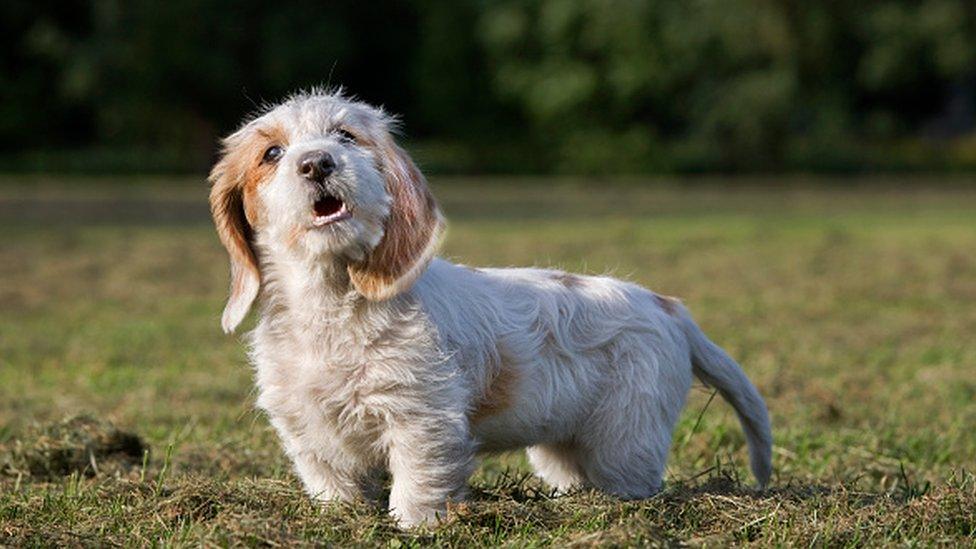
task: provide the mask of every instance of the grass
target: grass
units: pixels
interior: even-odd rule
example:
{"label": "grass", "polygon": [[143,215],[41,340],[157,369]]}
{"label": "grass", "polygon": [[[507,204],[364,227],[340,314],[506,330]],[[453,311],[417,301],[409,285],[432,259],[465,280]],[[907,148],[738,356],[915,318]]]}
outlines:
{"label": "grass", "polygon": [[716,179],[689,186],[564,180],[434,181],[452,226],[443,253],[466,264],[549,265],[583,272],[611,272],[684,299],[708,334],[738,358],[768,400],[776,437],[774,486],[762,494],[751,491],[743,436],[728,405],[696,387],[676,432],[665,492],[648,501],[622,502],[589,491],[557,498],[530,475],[521,452],[486,458],[472,482],[473,497],[455,510],[455,520],[432,531],[399,533],[381,511],[364,504],[316,507],[303,495],[265,418],[254,410],[250,372],[239,339],[222,335],[217,322],[227,284],[226,260],[207,218],[204,183],[197,180],[70,180],[6,178],[0,189],[0,545],[267,545],[322,544],[384,546],[729,544],[850,546],[888,544],[974,546],[976,531],[976,250],[976,189],[930,181],[898,182],[739,182],[733,188]]}

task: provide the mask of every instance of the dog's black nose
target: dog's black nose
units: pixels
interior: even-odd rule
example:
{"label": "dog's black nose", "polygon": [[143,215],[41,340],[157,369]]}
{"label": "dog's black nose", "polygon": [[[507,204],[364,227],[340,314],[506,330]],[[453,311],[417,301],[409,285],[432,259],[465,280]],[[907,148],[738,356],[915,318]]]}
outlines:
{"label": "dog's black nose", "polygon": [[298,161],[298,173],[307,179],[314,182],[321,183],[335,170],[336,165],[332,155],[324,151],[311,151],[302,155]]}

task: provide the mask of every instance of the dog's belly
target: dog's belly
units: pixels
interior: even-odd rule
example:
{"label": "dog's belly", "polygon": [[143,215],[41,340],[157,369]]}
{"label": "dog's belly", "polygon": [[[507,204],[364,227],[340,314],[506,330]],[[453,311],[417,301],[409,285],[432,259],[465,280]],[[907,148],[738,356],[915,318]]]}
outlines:
{"label": "dog's belly", "polygon": [[477,422],[472,425],[472,432],[478,443],[479,450],[490,452],[518,449],[536,444],[543,440],[557,438],[550,432],[536,424],[527,422],[512,413],[504,413]]}
{"label": "dog's belly", "polygon": [[514,449],[542,443],[564,442],[572,439],[588,416],[597,395],[601,388],[594,373],[601,368],[600,364],[588,357],[580,355],[573,360],[562,360],[550,357],[519,365],[515,383],[507,400],[502,406],[497,406],[484,415],[476,414],[471,423],[472,434],[476,437],[482,450],[495,451]]}

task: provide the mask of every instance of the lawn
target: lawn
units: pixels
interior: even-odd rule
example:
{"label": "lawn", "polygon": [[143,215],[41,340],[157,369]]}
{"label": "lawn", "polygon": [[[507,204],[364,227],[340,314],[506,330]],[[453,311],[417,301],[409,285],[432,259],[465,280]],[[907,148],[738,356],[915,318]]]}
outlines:
{"label": "lawn", "polygon": [[428,532],[399,533],[382,511],[365,504],[316,507],[304,496],[266,419],[253,408],[254,392],[242,342],[218,329],[229,269],[207,215],[203,178],[120,180],[5,178],[0,185],[0,545],[291,545],[299,543],[377,545],[584,545],[642,543],[856,545],[899,544],[975,545],[976,522],[976,189],[964,182],[877,180],[635,181],[434,179],[433,184],[451,224],[443,255],[469,264],[554,266],[587,273],[611,273],[683,299],[710,337],[737,358],[768,401],[775,435],[773,484],[765,493],[752,491],[743,437],[729,406],[701,385],[694,389],[674,438],[665,491],[648,501],[622,502],[588,491],[557,498],[530,475],[521,452],[486,458],[472,482],[472,499],[457,508],[452,521]]}

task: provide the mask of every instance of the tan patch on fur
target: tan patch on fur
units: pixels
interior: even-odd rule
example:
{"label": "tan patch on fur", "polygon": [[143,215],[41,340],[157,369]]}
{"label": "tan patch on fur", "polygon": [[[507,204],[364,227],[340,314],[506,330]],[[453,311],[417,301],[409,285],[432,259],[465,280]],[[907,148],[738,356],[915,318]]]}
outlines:
{"label": "tan patch on fur", "polygon": [[553,274],[551,278],[568,288],[573,288],[583,286],[584,282],[583,278],[575,274],[563,272],[558,272]]}
{"label": "tan patch on fur", "polygon": [[257,190],[259,186],[270,179],[275,166],[261,163],[266,148],[274,144],[287,145],[284,141],[285,133],[281,127],[240,132],[224,141],[224,155],[211,171],[209,178],[211,184],[210,201],[211,210],[219,238],[230,256],[231,268],[231,285],[229,303],[235,302],[247,285],[246,277],[260,278],[257,259],[251,245],[253,227],[260,222]]}
{"label": "tan patch on fur", "polygon": [[286,238],[286,247],[290,248],[294,248],[299,239],[303,234],[306,230],[301,226],[296,224],[289,232]]}
{"label": "tan patch on fur", "polygon": [[253,137],[246,143],[241,153],[247,166],[245,170],[241,184],[243,192],[243,200],[246,216],[253,227],[261,224],[259,203],[257,193],[259,186],[269,181],[274,173],[277,165],[261,163],[263,156],[268,147],[275,145],[286,146],[286,135],[282,127],[274,127],[257,131]]}
{"label": "tan patch on fur", "polygon": [[276,168],[274,164],[262,163],[264,152],[272,145],[287,146],[285,128],[273,126],[251,131],[238,137],[234,136],[225,141],[224,156],[213,169],[210,178],[215,190],[218,186],[241,194],[241,201],[246,220],[252,227],[261,224],[260,207],[257,191],[260,185],[270,180]]}
{"label": "tan patch on fur", "polygon": [[518,377],[514,367],[504,365],[491,381],[486,392],[469,415],[469,419],[472,423],[476,423],[487,418],[498,414],[508,409],[513,404],[517,386]]}
{"label": "tan patch on fur", "polygon": [[655,294],[654,297],[656,303],[664,312],[670,316],[676,316],[678,312],[678,309],[681,304],[680,299],[674,297]]}
{"label": "tan patch on fur", "polygon": [[349,267],[350,277],[360,293],[372,300],[381,300],[391,297],[411,284],[422,267],[430,258],[443,225],[435,199],[428,189],[425,178],[403,150],[389,139],[374,146],[381,158],[387,181],[387,190],[392,200],[391,211],[386,221],[384,237],[365,261]]}

